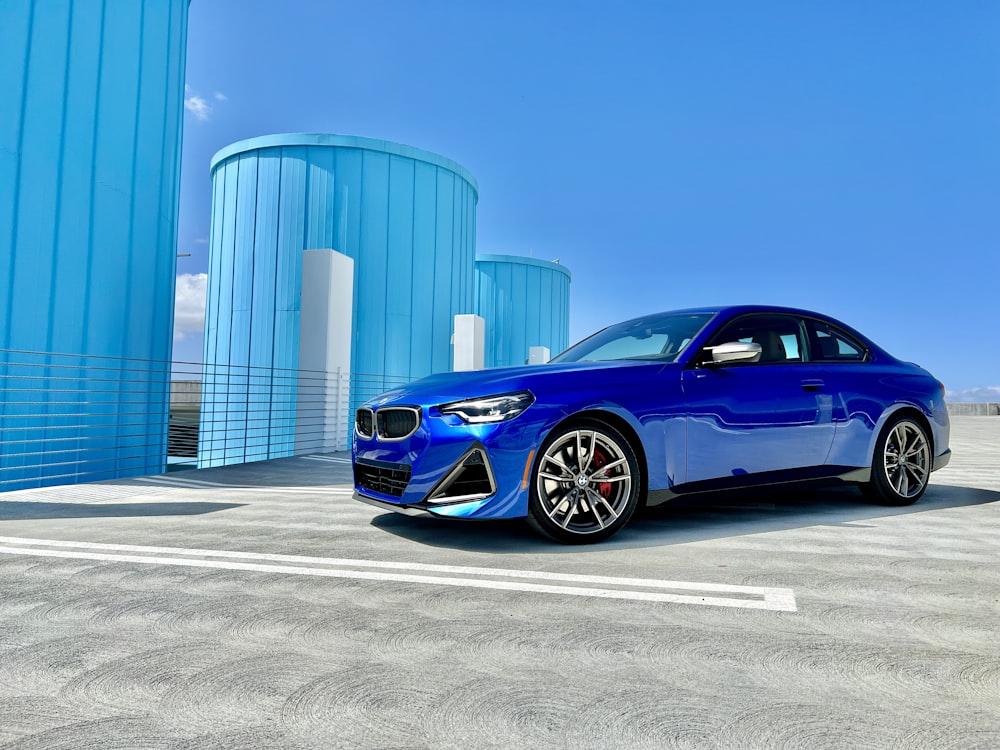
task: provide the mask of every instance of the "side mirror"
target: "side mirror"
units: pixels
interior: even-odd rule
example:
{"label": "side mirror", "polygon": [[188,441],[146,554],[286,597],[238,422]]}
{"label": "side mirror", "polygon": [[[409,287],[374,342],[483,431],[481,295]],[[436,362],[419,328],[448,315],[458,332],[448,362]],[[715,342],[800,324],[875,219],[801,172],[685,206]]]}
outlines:
{"label": "side mirror", "polygon": [[730,342],[712,347],[706,347],[703,351],[710,355],[710,359],[706,359],[706,364],[715,365],[721,365],[737,363],[751,363],[759,361],[762,354],[762,346],[757,343]]}

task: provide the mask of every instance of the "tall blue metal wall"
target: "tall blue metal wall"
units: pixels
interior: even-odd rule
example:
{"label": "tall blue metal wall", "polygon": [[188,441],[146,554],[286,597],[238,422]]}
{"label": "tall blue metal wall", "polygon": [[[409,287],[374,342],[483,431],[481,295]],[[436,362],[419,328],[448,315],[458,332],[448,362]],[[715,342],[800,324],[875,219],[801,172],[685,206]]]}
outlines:
{"label": "tall blue metal wall", "polygon": [[[169,374],[130,359],[169,361],[171,350],[184,71],[189,0],[87,0],[5,0],[0,3],[0,379],[0,490],[160,471],[165,463]],[[14,351],[53,352],[69,356],[20,355]]]}
{"label": "tall blue metal wall", "polygon": [[[213,200],[205,347],[206,372],[199,454],[201,466],[233,461],[246,447],[262,459],[291,453],[294,423],[253,420],[254,415],[287,414],[294,405],[293,390],[263,383],[266,367],[288,372],[297,368],[302,250],[330,248],[355,259],[352,364],[354,380],[363,379],[368,390],[377,393],[400,381],[450,369],[453,316],[474,310],[475,223],[478,188],[472,175],[453,161],[425,151],[380,140],[326,134],[286,134],[260,137],[236,143],[217,153],[212,162]],[[220,387],[230,388],[241,373],[258,380],[241,404],[218,397]],[[229,379],[227,387],[220,382],[223,371]]]}
{"label": "tall blue metal wall", "polygon": [[528,359],[530,346],[547,346],[553,356],[568,347],[570,270],[560,264],[524,257],[505,255],[478,255],[475,263],[477,314],[485,319],[486,336],[485,347],[485,367],[524,365]]}

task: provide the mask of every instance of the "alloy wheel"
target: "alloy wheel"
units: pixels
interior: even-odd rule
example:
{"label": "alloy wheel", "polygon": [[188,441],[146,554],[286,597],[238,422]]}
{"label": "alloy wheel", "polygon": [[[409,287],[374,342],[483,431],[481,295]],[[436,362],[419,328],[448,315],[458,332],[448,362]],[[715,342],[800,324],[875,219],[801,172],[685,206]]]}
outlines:
{"label": "alloy wheel", "polygon": [[923,431],[912,421],[902,420],[893,427],[886,440],[883,452],[883,463],[885,476],[890,486],[899,497],[907,499],[918,497],[923,491],[928,481],[930,469],[930,453],[928,441]]}
{"label": "alloy wheel", "polygon": [[615,525],[631,509],[634,483],[631,453],[617,439],[597,429],[569,429],[547,447],[540,459],[536,476],[536,490],[541,509],[552,526],[572,534],[585,535],[603,532]]}

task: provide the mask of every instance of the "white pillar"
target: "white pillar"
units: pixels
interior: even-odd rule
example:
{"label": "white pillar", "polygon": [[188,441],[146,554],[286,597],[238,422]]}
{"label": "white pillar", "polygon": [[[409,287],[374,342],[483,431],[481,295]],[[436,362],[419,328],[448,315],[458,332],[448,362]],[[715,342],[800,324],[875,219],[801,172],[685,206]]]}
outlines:
{"label": "white pillar", "polygon": [[533,346],[529,348],[528,365],[544,364],[548,362],[551,358],[549,347],[539,346]]}
{"label": "white pillar", "polygon": [[453,371],[459,371],[480,370],[484,368],[485,330],[485,322],[482,317],[472,314],[456,315],[454,319],[453,352]]}
{"label": "white pillar", "polygon": [[354,259],[329,249],[304,251],[302,258],[302,291],[300,308],[298,378],[295,453],[346,450],[349,430],[349,388],[351,359]]}

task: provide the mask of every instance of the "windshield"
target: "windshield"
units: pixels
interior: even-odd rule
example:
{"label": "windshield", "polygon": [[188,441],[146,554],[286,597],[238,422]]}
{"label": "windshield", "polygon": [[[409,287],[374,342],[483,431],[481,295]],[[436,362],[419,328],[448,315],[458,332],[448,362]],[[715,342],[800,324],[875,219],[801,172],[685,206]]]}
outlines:
{"label": "windshield", "polygon": [[585,339],[551,360],[557,362],[608,361],[612,360],[637,359],[670,362],[675,360],[691,340],[703,327],[714,314],[708,313],[680,314],[667,313],[629,321],[611,326]]}

